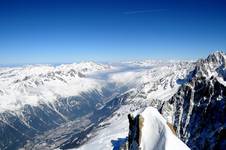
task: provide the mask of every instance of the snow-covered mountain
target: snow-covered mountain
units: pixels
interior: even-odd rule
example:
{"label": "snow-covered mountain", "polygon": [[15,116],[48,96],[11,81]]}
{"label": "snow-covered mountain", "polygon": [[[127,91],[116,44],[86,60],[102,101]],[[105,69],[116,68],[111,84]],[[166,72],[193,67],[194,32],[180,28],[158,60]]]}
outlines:
{"label": "snow-covered mountain", "polygon": [[[201,59],[196,62],[192,61],[159,61],[155,60],[133,61],[110,64],[97,64],[93,62],[85,62],[77,64],[67,64],[58,66],[44,65],[38,65],[19,67],[0,68],[0,149],[16,149],[20,148],[29,149],[107,149],[119,149],[128,141],[129,123],[127,116],[130,113],[140,112],[149,106],[156,107],[165,119],[161,117],[157,117],[161,123],[168,122],[172,124],[176,127],[176,135],[182,140],[192,149],[208,149],[220,148],[224,146],[225,118],[225,82],[226,78],[225,67],[225,54],[222,52],[217,52],[208,56],[207,59]],[[161,114],[152,115],[148,113],[148,115],[144,115],[147,121]],[[148,137],[151,135],[143,135]]]}
{"label": "snow-covered mountain", "polygon": [[37,106],[39,103],[44,102],[54,101],[59,97],[65,97],[77,95],[82,92],[92,89],[98,90],[101,88],[98,81],[87,78],[85,78],[86,74],[98,71],[110,69],[110,66],[97,64],[93,62],[85,62],[83,63],[62,65],[55,67],[48,65],[43,65],[29,66],[13,68],[1,68],[0,71],[0,107],[0,111],[11,110],[16,110],[21,108],[26,104],[33,105]]}

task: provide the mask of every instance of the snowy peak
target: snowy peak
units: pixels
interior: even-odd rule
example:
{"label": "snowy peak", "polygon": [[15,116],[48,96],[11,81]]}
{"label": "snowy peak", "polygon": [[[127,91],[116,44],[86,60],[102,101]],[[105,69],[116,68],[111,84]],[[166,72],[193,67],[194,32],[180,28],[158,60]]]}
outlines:
{"label": "snowy peak", "polygon": [[197,61],[196,66],[194,72],[196,77],[204,77],[209,78],[213,76],[218,76],[218,75],[222,76],[222,69],[225,70],[226,65],[226,56],[224,52],[218,51],[211,54],[205,59],[201,59]]}
{"label": "snowy peak", "polygon": [[217,51],[211,54],[207,57],[206,61],[213,64],[217,64],[220,65],[225,64],[225,59],[226,61],[225,57],[226,59],[225,53],[222,51]]}
{"label": "snowy peak", "polygon": [[45,77],[57,75],[64,75],[66,76],[72,74],[78,74],[79,72],[85,74],[83,73],[88,73],[101,70],[105,70],[110,68],[110,66],[105,65],[101,64],[97,64],[93,62],[80,62],[82,63],[64,64],[55,67],[50,65],[31,65],[20,67],[4,68],[0,68],[0,78],[4,78],[17,77],[15,76],[19,77],[34,76]]}
{"label": "snowy peak", "polygon": [[94,62],[90,61],[88,62],[75,63],[71,64],[64,64],[57,67],[56,70],[60,70],[69,71],[72,69],[76,69],[78,71],[83,73],[96,71],[109,69],[111,67],[107,65],[99,64],[98,64]]}

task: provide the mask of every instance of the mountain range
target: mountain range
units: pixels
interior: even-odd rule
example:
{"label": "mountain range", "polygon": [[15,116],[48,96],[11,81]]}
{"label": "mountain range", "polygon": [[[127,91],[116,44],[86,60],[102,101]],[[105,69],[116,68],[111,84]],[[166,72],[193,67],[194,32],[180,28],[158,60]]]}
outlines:
{"label": "mountain range", "polygon": [[[128,145],[129,133],[134,134],[130,130],[127,115],[130,114],[143,115],[144,120],[140,145],[140,149],[156,149],[153,144],[156,139],[163,139],[158,136],[163,136],[166,140],[157,141],[161,150],[166,149],[170,150],[174,148],[166,141],[170,141],[172,137],[187,149],[198,150],[223,150],[226,146],[226,56],[224,52],[218,51],[211,54],[206,58],[195,61],[158,60],[131,61],[115,63],[105,63],[85,62],[70,64],[63,64],[58,66],[46,65],[35,65],[12,67],[0,67],[0,149],[24,149],[28,150],[33,149],[112,149],[132,149]],[[154,137],[148,129],[154,127],[157,129],[161,128],[166,130],[165,134]],[[175,136],[166,125],[166,122],[171,124],[175,131]],[[153,118],[157,118],[160,122],[153,123]],[[154,140],[146,143],[147,139]]]}

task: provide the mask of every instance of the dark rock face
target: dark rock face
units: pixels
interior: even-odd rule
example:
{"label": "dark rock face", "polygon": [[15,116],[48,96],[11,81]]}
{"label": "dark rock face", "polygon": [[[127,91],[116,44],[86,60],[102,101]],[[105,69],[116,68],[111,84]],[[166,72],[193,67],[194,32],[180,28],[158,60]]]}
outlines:
{"label": "dark rock face", "polygon": [[177,94],[170,99],[169,103],[174,106],[175,110],[174,115],[174,124],[177,128],[177,133],[182,140],[193,150],[197,150],[204,149],[202,150],[222,149],[222,150],[226,147],[222,147],[226,144],[225,136],[226,124],[226,87],[220,84],[216,79],[208,80],[198,80],[195,84],[193,90],[190,86],[184,85],[181,87]]}
{"label": "dark rock face", "polygon": [[[193,72],[191,72],[189,77],[183,85],[179,89],[177,93],[167,102],[163,104],[163,111],[170,107],[173,112],[173,122],[175,127],[177,127],[176,134],[193,150],[225,150],[226,144],[226,87],[223,83],[219,81],[220,77],[225,83],[225,56],[222,52],[218,52],[211,55],[206,59],[198,62]],[[209,75],[215,71],[215,76],[209,76]]]}

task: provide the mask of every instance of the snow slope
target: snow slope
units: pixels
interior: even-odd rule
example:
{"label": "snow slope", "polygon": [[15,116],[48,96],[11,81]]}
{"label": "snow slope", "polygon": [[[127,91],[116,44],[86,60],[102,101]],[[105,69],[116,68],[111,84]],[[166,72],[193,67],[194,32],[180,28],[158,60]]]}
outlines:
{"label": "snow slope", "polygon": [[141,113],[140,113],[144,120],[142,131],[141,143],[140,146],[141,150],[189,150],[189,148],[178,138],[173,133],[168,126],[166,121],[161,115],[158,111],[158,110],[152,107],[148,107]]}

